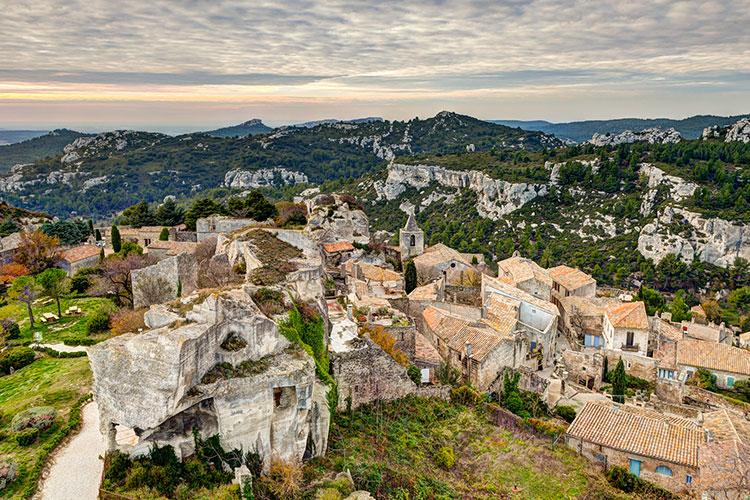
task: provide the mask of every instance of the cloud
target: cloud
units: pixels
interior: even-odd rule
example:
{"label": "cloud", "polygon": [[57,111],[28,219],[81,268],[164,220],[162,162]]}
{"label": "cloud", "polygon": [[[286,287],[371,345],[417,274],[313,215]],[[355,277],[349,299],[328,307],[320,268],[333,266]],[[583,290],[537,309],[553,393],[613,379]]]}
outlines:
{"label": "cloud", "polygon": [[122,2],[99,0],[38,0],[32,3],[6,2],[0,21],[0,102],[30,97],[56,99],[68,93],[77,100],[88,91],[93,98],[135,99],[153,85],[156,93],[181,92],[191,100],[204,96],[208,102],[229,95],[239,100],[265,95],[302,100],[322,98],[360,99],[369,95],[375,101],[432,93],[435,101],[482,94],[490,103],[493,95],[515,91],[519,96],[546,91],[550,99],[566,89],[585,88],[603,95],[629,95],[633,92],[677,91],[748,93],[750,50],[750,0],[620,2],[612,0],[541,0],[475,1],[307,0],[235,2],[227,0],[202,1],[158,0]]}

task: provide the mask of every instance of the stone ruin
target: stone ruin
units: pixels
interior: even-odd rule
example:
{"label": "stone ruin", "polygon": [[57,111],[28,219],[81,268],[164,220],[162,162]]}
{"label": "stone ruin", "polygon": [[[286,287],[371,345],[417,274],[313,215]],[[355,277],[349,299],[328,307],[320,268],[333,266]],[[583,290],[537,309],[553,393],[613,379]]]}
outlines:
{"label": "stone ruin", "polygon": [[[275,322],[260,310],[252,296],[260,287],[248,282],[228,289],[196,292],[172,303],[152,306],[144,318],[149,330],[141,334],[125,334],[91,347],[89,356],[94,376],[93,392],[99,408],[102,433],[108,438],[108,450],[116,449],[135,456],[147,453],[150,446],[170,444],[182,459],[194,452],[192,429],[197,429],[204,438],[218,433],[224,449],[258,450],[267,466],[273,458],[295,461],[325,454],[330,416],[327,398],[328,387],[317,379],[314,360],[298,346],[291,344],[279,331]],[[249,280],[254,277],[253,270],[263,270],[270,264],[266,253],[283,249],[291,256],[287,273],[279,282],[262,284],[295,299],[316,304],[327,321],[322,282],[322,259],[316,246],[299,231],[253,229],[233,234],[219,241],[217,253],[224,252],[232,265],[244,258]],[[267,232],[260,240],[252,231]],[[269,272],[263,278],[280,276]],[[271,249],[260,247],[271,241]]]}

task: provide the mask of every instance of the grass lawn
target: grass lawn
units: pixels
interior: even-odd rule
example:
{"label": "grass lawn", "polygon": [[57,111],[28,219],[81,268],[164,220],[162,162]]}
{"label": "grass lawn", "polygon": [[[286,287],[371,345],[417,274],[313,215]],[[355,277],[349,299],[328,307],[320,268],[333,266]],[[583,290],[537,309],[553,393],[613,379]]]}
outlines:
{"label": "grass lawn", "polygon": [[[353,411],[352,417],[339,416],[329,435],[329,449],[326,456],[312,461],[305,466],[305,482],[313,489],[312,483],[349,468],[358,488],[368,490],[379,498],[489,498],[560,499],[585,497],[627,498],[608,485],[604,476],[585,459],[563,445],[553,445],[548,441],[524,435],[517,435],[506,429],[494,426],[477,410],[442,401],[407,397],[403,400]],[[452,448],[457,462],[451,467],[440,466],[435,454],[442,447]]]}
{"label": "grass lawn", "polygon": [[[12,458],[18,465],[18,477],[0,493],[1,498],[13,498],[21,495],[21,492],[38,479],[34,473],[37,462],[48,455],[50,446],[67,422],[71,409],[79,399],[90,391],[92,379],[88,358],[55,359],[46,356],[10,375],[0,377],[0,432],[8,433],[4,439],[0,441],[0,459]],[[10,429],[11,420],[16,413],[33,406],[53,406],[59,411],[54,425],[42,433],[36,443],[28,447],[22,447],[17,444]]]}
{"label": "grass lawn", "polygon": [[[34,305],[33,309],[35,324],[33,330],[30,326],[26,305],[16,301],[11,301],[6,305],[0,308],[0,321],[7,318],[11,318],[18,322],[21,332],[21,341],[27,343],[33,340],[33,332],[42,332],[43,343],[60,343],[67,339],[87,337],[86,328],[86,320],[89,315],[101,307],[114,307],[109,299],[94,297],[71,297],[60,300],[63,314],[68,307],[75,305],[81,308],[83,314],[79,316],[63,316],[59,321],[49,324],[43,324],[38,321],[42,313],[52,313],[57,314],[57,307],[55,302],[44,306]],[[105,339],[109,335],[103,334],[91,338]]]}

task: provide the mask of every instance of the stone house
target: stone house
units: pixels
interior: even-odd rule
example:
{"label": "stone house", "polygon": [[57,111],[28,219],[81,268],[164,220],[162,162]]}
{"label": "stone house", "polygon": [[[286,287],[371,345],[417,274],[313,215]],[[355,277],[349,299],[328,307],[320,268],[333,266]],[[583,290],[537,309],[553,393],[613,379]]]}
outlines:
{"label": "stone house", "polygon": [[609,350],[631,352],[646,356],[648,352],[650,326],[644,303],[640,301],[610,304],[606,309],[603,321],[603,329],[604,347]]}
{"label": "stone house", "polygon": [[19,231],[1,238],[0,239],[0,264],[6,264],[11,262],[14,260],[16,252],[21,240]]}
{"label": "stone house", "polygon": [[431,342],[445,361],[456,369],[460,370],[465,380],[481,390],[486,390],[498,376],[503,367],[518,367],[523,363],[528,348],[524,337],[513,333],[512,323],[503,331],[496,330],[485,320],[473,321],[433,306],[429,306],[422,313],[424,334]]}
{"label": "stone house", "polygon": [[154,257],[158,261],[184,253],[193,254],[197,248],[197,242],[181,241],[167,241],[155,240],[147,248],[148,254]]}
{"label": "stone house", "polygon": [[396,298],[404,296],[404,280],[403,275],[392,270],[363,262],[355,262],[348,266],[350,272],[347,277],[348,284],[355,292],[358,298],[362,299],[366,297],[386,298]]}
{"label": "stone house", "polygon": [[691,320],[697,323],[706,325],[708,322],[707,316],[705,311],[702,306],[699,304],[690,308]]}
{"label": "stone house", "polygon": [[99,264],[100,248],[94,245],[81,245],[64,250],[60,254],[57,266],[67,272],[68,276],[73,276],[79,269],[95,267]]}
{"label": "stone house", "polygon": [[738,337],[739,346],[742,347],[750,347],[750,332],[743,332],[745,333],[741,333]]}
{"label": "stone house", "polygon": [[322,247],[324,262],[327,268],[332,269],[338,268],[342,264],[350,259],[355,251],[355,249],[351,242],[347,241],[341,241],[339,242],[322,244]]}
{"label": "stone house", "polygon": [[[479,286],[481,272],[472,264],[472,260],[477,255],[461,253],[441,243],[439,243],[426,249],[418,256],[413,259],[416,268],[419,284],[425,284],[443,278],[447,285],[456,285]],[[476,262],[482,262],[481,258]]]}
{"label": "stone house", "polygon": [[675,416],[669,416],[645,408],[608,402],[587,402],[568,429],[566,436],[567,445],[592,461],[606,468],[620,465],[635,475],[678,493],[689,492],[700,479],[699,459],[699,450],[704,441],[704,432],[692,420]]}
{"label": "stone house", "polygon": [[551,301],[551,292],[553,285],[553,281],[548,272],[537,264],[532,260],[518,256],[516,252],[512,257],[498,262],[498,279],[530,294],[539,299],[546,301]]}
{"label": "stone house", "polygon": [[734,332],[722,323],[720,325],[700,323],[693,319],[690,321],[683,321],[680,325],[684,337],[708,342],[721,343],[732,345],[734,338]]}
{"label": "stone house", "polygon": [[596,280],[591,276],[578,269],[563,265],[560,265],[547,270],[553,282],[551,297],[552,302],[559,306],[561,299],[572,296],[579,297],[592,298],[596,296]]}
{"label": "stone house", "polygon": [[499,307],[501,311],[507,311],[510,303],[517,307],[516,329],[523,332],[529,346],[529,350],[527,354],[529,367],[539,368],[535,360],[541,361],[543,367],[553,365],[557,339],[557,329],[559,312],[556,306],[508,283],[500,278],[494,278],[487,275],[482,275],[481,290],[483,317],[491,319],[493,313],[492,308]]}
{"label": "stone house", "polygon": [[199,242],[221,234],[227,234],[251,225],[257,225],[259,222],[249,218],[238,218],[220,215],[212,215],[207,217],[197,219],[196,224],[196,240]]}
{"label": "stone house", "polygon": [[136,243],[144,248],[148,247],[152,243],[158,241],[164,226],[143,226],[139,228],[124,226],[118,226],[122,242],[129,241]]}
{"label": "stone house", "polygon": [[421,373],[421,381],[423,384],[432,383],[437,383],[436,371],[443,360],[440,354],[431,342],[421,333],[417,331],[415,334],[415,346],[413,360],[414,365],[418,367]]}
{"label": "stone house", "polygon": [[558,327],[571,341],[575,340],[576,344],[580,344],[579,335],[582,336],[583,348],[604,349],[603,324],[606,309],[613,304],[620,304],[617,299],[602,297],[583,297],[572,295],[559,299],[557,304],[560,312],[560,317]]}
{"label": "stone house", "polygon": [[424,232],[418,227],[414,213],[409,213],[406,224],[399,232],[399,248],[402,261],[406,261],[422,254],[425,248],[424,241]]}
{"label": "stone house", "polygon": [[677,370],[676,378],[684,382],[688,379],[691,374],[702,368],[708,370],[716,376],[716,385],[725,389],[731,389],[736,381],[750,378],[750,351],[724,344],[688,339],[683,339],[676,343],[674,367],[675,365]]}

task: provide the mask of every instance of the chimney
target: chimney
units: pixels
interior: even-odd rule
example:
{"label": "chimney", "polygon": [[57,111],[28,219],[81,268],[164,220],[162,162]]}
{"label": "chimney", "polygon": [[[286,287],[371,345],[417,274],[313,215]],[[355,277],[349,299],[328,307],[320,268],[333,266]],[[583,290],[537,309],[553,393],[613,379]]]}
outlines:
{"label": "chimney", "polygon": [[465,347],[466,354],[467,358],[471,358],[472,354],[472,345],[470,342],[466,342]]}

